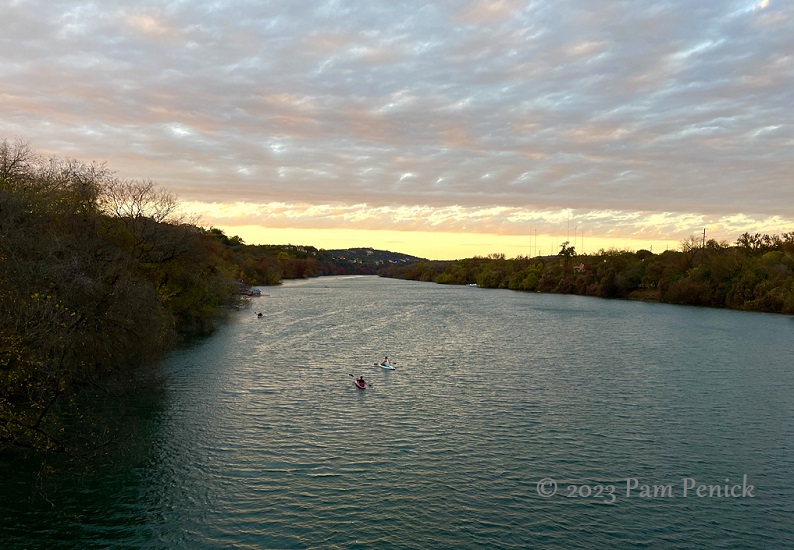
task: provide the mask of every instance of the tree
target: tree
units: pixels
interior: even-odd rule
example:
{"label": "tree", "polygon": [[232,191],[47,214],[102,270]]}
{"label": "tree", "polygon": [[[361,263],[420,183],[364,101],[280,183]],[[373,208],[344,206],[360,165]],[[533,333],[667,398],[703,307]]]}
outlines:
{"label": "tree", "polygon": [[119,182],[105,166],[55,158],[44,160],[33,154],[25,144],[0,142],[0,377],[0,447],[13,446],[49,451],[67,451],[76,433],[91,423],[91,415],[73,415],[68,425],[60,422],[62,415],[74,413],[73,400],[88,387],[107,391],[111,385],[121,389],[136,384],[140,374],[176,339],[178,329],[206,330],[219,307],[235,303],[229,274],[235,269],[221,244],[199,228],[178,220],[175,198],[147,183]]}
{"label": "tree", "polygon": [[748,252],[753,253],[758,250],[761,246],[762,242],[762,238],[761,234],[757,233],[752,235],[747,232],[745,232],[737,239],[736,244],[740,247],[744,249]]}
{"label": "tree", "polygon": [[568,268],[571,258],[576,256],[575,247],[573,246],[569,246],[570,242],[566,241],[561,244],[561,249],[557,256],[564,257],[564,265]]}
{"label": "tree", "polygon": [[102,191],[101,202],[104,212],[120,219],[132,220],[147,218],[157,222],[164,222],[169,220],[177,210],[178,202],[175,196],[167,191],[156,186],[152,181],[118,180],[109,180]]}
{"label": "tree", "polygon": [[10,190],[22,183],[22,181],[29,179],[32,173],[32,168],[38,161],[38,159],[31,149],[29,143],[20,140],[10,143],[4,138],[0,143],[0,189],[6,188]]}

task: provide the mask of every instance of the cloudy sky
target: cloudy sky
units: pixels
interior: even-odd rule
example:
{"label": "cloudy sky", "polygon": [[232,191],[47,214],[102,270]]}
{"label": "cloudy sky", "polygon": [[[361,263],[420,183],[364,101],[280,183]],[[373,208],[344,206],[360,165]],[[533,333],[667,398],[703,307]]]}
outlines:
{"label": "cloudy sky", "polygon": [[500,252],[509,255],[557,252],[565,239],[586,253],[601,247],[665,249],[706,228],[709,237],[732,242],[744,231],[778,233],[794,231],[794,2],[790,0],[492,0],[470,1],[185,0],[163,1],[5,0],[0,5],[0,139],[24,139],[38,153],[105,163],[123,179],[150,179],[176,194],[203,225],[219,227],[250,242],[307,244],[326,248],[372,246],[441,260]]}

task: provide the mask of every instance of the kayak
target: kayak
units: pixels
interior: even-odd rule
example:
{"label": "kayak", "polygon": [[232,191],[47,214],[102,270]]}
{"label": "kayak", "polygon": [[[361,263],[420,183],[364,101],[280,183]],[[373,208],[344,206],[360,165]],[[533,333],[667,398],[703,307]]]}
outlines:
{"label": "kayak", "polygon": [[355,378],[354,380],[354,384],[357,388],[362,389],[366,389],[367,386],[365,381],[364,381],[359,378]]}
{"label": "kayak", "polygon": [[396,370],[396,367],[389,364],[375,363],[374,366],[383,368],[389,370]]}

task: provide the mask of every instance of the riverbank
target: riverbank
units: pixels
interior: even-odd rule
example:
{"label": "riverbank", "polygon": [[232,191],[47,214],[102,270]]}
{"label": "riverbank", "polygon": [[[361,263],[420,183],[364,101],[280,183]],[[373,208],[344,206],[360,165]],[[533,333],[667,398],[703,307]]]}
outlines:
{"label": "riverbank", "polygon": [[421,262],[415,265],[389,267],[382,272],[382,276],[449,284],[475,284],[480,287],[627,299],[794,315],[794,232],[781,236],[765,236],[754,241],[745,235],[739,238],[736,246],[709,241],[705,247],[654,254],[649,251],[602,251],[593,255],[565,255],[533,258],[523,257],[508,259],[501,254],[446,262]]}

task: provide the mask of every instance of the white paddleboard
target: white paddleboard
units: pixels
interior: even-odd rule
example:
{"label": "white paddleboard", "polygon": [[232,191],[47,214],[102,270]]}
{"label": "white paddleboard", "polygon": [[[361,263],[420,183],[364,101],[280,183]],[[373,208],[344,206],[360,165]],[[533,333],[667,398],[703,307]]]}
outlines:
{"label": "white paddleboard", "polygon": [[383,365],[379,363],[375,363],[374,366],[383,368],[389,370],[396,370],[396,367],[389,365]]}

